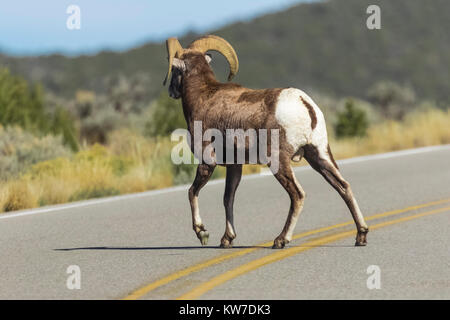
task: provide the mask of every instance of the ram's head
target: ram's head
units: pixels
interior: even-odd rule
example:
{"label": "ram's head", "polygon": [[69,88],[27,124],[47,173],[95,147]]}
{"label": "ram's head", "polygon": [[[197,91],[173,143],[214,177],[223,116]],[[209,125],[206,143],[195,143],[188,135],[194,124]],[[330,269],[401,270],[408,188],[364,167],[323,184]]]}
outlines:
{"label": "ram's head", "polygon": [[230,67],[230,72],[227,80],[230,81],[238,71],[239,65],[238,59],[235,51],[227,41],[220,37],[212,35],[208,35],[193,41],[185,50],[176,38],[170,38],[166,41],[166,45],[168,56],[168,63],[169,63],[167,75],[163,83],[165,85],[170,78],[169,95],[173,98],[177,99],[181,97],[183,79],[186,74],[197,71],[196,68],[200,61],[199,59],[204,59],[209,64],[211,57],[205,53],[208,51],[216,51],[222,54],[227,60]]}

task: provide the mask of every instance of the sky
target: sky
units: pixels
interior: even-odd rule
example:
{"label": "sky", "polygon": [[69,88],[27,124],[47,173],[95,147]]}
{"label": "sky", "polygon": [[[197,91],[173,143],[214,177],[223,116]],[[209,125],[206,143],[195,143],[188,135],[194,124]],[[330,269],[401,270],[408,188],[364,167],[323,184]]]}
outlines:
{"label": "sky", "polygon": [[[201,0],[168,1],[151,0],[13,0],[3,2],[0,6],[0,52],[12,55],[27,55],[60,53],[69,55],[84,54],[92,54],[104,49],[117,50],[125,50],[139,45],[149,41],[160,41],[170,36],[180,36],[189,31],[206,32],[232,22],[250,19],[262,14],[281,10],[308,0],[211,0],[207,1]],[[77,5],[80,10],[80,29],[68,29],[67,22],[73,12],[67,13],[67,8],[72,5]]]}

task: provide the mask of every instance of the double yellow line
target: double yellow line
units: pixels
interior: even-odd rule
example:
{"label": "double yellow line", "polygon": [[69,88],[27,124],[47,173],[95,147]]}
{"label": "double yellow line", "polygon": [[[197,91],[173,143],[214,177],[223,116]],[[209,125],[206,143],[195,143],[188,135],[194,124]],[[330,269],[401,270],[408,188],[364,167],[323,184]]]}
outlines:
{"label": "double yellow line", "polygon": [[[201,284],[177,299],[195,299],[212,289],[222,284],[227,281],[263,266],[283,259],[296,254],[324,244],[332,242],[355,234],[355,231],[346,231],[318,238],[305,243],[301,246],[284,249],[255,260],[219,275]],[[258,245],[254,247],[240,250],[208,260],[171,274],[147,285],[133,292],[124,298],[126,300],[135,300],[156,289],[171,282],[188,275],[219,263],[248,254],[258,249],[258,247],[271,246],[272,240]],[[368,221],[395,215],[427,207],[450,202],[450,198],[436,201],[435,201],[377,214],[367,217]],[[371,230],[437,213],[450,210],[450,207],[446,207],[429,211],[422,213],[389,221],[370,226]],[[343,223],[321,228],[298,234],[293,236],[292,240],[301,238],[353,224],[353,220]]]}

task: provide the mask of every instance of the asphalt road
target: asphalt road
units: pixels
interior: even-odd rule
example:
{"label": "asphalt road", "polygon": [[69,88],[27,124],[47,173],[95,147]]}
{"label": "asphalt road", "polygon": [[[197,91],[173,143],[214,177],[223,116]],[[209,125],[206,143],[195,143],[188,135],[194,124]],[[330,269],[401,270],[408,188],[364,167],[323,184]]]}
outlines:
{"label": "asphalt road", "polygon": [[[209,245],[202,248],[191,228],[191,219],[186,186],[166,190],[84,202],[0,215],[0,299],[121,299],[125,298],[156,299],[190,298],[213,299],[450,299],[450,145],[348,160],[340,163],[342,173],[351,184],[364,215],[368,217],[383,213],[368,220],[370,229],[367,247],[354,247],[354,227],[349,223],[351,215],[338,195],[318,174],[307,167],[296,169],[296,175],[307,194],[306,203],[295,230],[296,238],[283,250],[270,250],[271,241],[279,234],[287,216],[290,198],[272,176],[258,175],[244,178],[237,192],[235,206],[235,223],[237,234],[233,249],[217,248],[224,231],[225,216],[222,204],[224,181],[212,181],[200,193],[200,212],[210,234]],[[73,264],[80,268],[80,289],[68,289],[66,282],[69,276],[66,269]],[[380,287],[371,290],[367,286],[367,279],[378,274]],[[378,272],[367,274],[367,268],[373,265]]]}

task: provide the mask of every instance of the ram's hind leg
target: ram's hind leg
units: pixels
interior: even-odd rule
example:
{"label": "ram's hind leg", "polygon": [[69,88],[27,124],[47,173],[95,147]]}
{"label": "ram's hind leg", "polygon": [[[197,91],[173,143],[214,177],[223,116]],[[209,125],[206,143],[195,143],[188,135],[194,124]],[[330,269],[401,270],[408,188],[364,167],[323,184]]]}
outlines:
{"label": "ram's hind leg", "polygon": [[304,203],[305,193],[297,181],[290,164],[290,158],[285,159],[280,157],[280,164],[278,172],[274,173],[275,177],[289,194],[291,201],[289,212],[285,225],[281,233],[274,241],[273,248],[279,249],[284,247],[292,239],[292,235]]}
{"label": "ram's hind leg", "polygon": [[189,199],[191,208],[193,228],[196,234],[202,245],[206,245],[208,241],[209,235],[202,222],[199,212],[198,199],[198,195],[201,188],[207,183],[213,172],[215,168],[215,165],[200,164],[197,168],[196,176],[194,181],[192,185],[189,190]]}
{"label": "ram's hind leg", "polygon": [[336,189],[347,205],[351,213],[357,228],[356,246],[365,246],[367,243],[367,239],[368,227],[366,223],[355,198],[354,197],[349,183],[344,179],[339,171],[338,167],[334,160],[328,144],[321,148],[311,145],[304,146],[305,153],[304,157],[316,171],[317,171]]}

